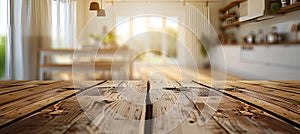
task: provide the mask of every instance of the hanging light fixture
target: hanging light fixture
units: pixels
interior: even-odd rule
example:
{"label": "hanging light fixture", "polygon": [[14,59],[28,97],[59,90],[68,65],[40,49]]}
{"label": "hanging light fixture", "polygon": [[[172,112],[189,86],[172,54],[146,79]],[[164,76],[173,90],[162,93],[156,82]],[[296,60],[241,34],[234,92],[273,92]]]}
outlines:
{"label": "hanging light fixture", "polygon": [[[99,3],[94,1],[95,2],[91,2],[90,5],[90,11],[95,11],[99,10]],[[102,4],[101,5],[102,7]]]}
{"label": "hanging light fixture", "polygon": [[102,0],[101,1],[101,8],[97,10],[97,16],[106,16],[105,10],[102,8],[103,2],[102,4]]}

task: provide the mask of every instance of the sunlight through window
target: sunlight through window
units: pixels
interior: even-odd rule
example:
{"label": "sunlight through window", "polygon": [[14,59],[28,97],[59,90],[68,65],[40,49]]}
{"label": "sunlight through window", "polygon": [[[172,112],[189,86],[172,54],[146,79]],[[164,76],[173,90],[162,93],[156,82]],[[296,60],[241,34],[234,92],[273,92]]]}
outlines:
{"label": "sunlight through window", "polygon": [[146,18],[144,17],[140,17],[138,18],[134,18],[133,21],[133,36],[139,34],[143,32],[146,32],[147,27],[146,24]]}
{"label": "sunlight through window", "polygon": [[[171,58],[177,58],[177,43],[178,21],[178,17],[172,17],[165,19],[164,17],[156,16],[150,16],[133,18],[129,19],[131,17],[125,16],[117,16],[116,19],[117,24],[116,31],[118,45],[122,45],[129,40],[133,39],[134,45],[135,47],[131,49],[141,50],[146,48],[156,50],[163,52],[167,52]],[[150,53],[144,58],[140,58],[140,60],[149,63],[159,64],[160,63],[167,63],[170,57],[165,56],[160,53]],[[169,33],[167,37],[163,32],[163,31]]]}
{"label": "sunlight through window", "polygon": [[160,17],[149,17],[149,22],[150,28],[153,28],[157,29],[162,28],[163,24],[162,23],[162,18]]}

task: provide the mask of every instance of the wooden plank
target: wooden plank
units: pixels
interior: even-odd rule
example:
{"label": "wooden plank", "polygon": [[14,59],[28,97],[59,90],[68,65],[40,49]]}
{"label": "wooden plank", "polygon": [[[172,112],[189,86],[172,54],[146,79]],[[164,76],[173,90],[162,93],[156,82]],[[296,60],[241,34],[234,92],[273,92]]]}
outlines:
{"label": "wooden plank", "polygon": [[29,115],[34,112],[39,110],[46,106],[59,101],[68,97],[73,96],[76,91],[66,91],[52,97],[50,97],[46,99],[33,103],[25,107],[14,109],[16,110],[10,111],[10,112],[6,114],[1,116],[2,122],[0,122],[0,127],[4,126],[10,123],[25,117]]}
{"label": "wooden plank", "polygon": [[[255,84],[253,85],[257,85],[267,88],[269,88],[283,91],[297,94],[300,94],[300,89],[298,88],[286,86],[282,84],[279,83],[275,84],[270,84],[263,82],[264,83]],[[252,84],[253,83],[249,83],[245,82],[248,84]],[[244,83],[243,80],[242,82]]]}
{"label": "wooden plank", "polygon": [[[0,117],[0,123],[8,121],[9,119],[16,118],[12,121],[8,123],[11,124],[0,127],[0,133],[97,133],[146,133],[144,131],[145,119],[143,113],[145,113],[145,99],[147,86],[146,82],[138,81],[108,81],[103,84],[96,84],[88,89],[83,90],[84,82],[79,83],[82,90],[77,95],[67,99],[63,99],[68,93],[71,94],[78,91],[78,85],[67,89],[62,86],[62,91],[47,99],[42,99],[31,104],[22,107]],[[272,133],[299,133],[299,129],[272,116],[267,113],[252,106],[238,100],[223,96],[218,108],[213,106],[217,102],[209,103],[206,100],[220,94],[219,90],[223,87],[222,82],[216,83],[221,86],[215,90],[208,88],[209,85],[201,85],[192,82],[162,81],[151,81],[150,98],[153,105],[153,133],[163,132],[176,133]],[[205,105],[209,105],[208,110],[215,113],[205,125],[197,124],[198,119],[202,120],[201,115],[205,115],[206,112],[200,112]],[[244,94],[229,89],[223,91],[239,94]],[[262,104],[267,104],[258,101],[254,98],[251,98],[257,103]],[[179,125],[174,124],[174,121],[182,121]],[[59,89],[55,88],[54,90],[48,90],[47,93],[52,92]],[[225,88],[231,88],[230,85],[225,84]],[[279,112],[283,109],[275,109]],[[209,95],[209,90],[213,93]],[[191,108],[190,112],[187,108]],[[24,98],[31,98],[29,96]]]}
{"label": "wooden plank", "polygon": [[288,84],[295,84],[299,85],[300,83],[300,81],[298,80],[282,80],[280,81],[274,81],[276,82]]}
{"label": "wooden plank", "polygon": [[[224,94],[239,100],[241,100],[259,108],[273,115],[290,123],[297,126],[298,125],[300,124],[300,115],[280,106],[279,106],[276,104],[268,102],[265,100],[260,99],[262,98],[257,98],[257,94],[248,94],[244,92],[239,89],[235,89],[237,90],[221,90],[219,91],[224,93]],[[229,83],[231,82],[227,82],[225,83]],[[210,85],[209,85],[207,86],[212,86]]]}
{"label": "wooden plank", "polygon": [[[199,102],[199,107],[195,104],[190,102],[191,100],[186,96],[192,97],[193,95],[192,90],[199,90],[193,86],[189,89],[191,90],[181,89],[185,91],[180,91],[181,85],[177,82],[173,81],[163,82],[155,81],[151,81],[151,89],[150,91],[153,104],[153,109],[156,111],[153,111],[153,132],[156,133],[215,133],[226,133],[218,124],[214,119],[208,120],[208,123],[204,125],[198,125],[198,120],[201,120],[199,108],[200,110],[204,106],[203,102]],[[196,93],[203,97],[207,97],[208,93],[204,91]]]}
{"label": "wooden plank", "polygon": [[278,84],[285,87],[297,88],[295,89],[300,90],[300,86],[299,81],[292,81],[288,80],[290,81],[275,81],[281,84]]}
{"label": "wooden plank", "polygon": [[0,95],[0,96],[2,99],[0,101],[0,105],[5,105],[3,104],[9,103],[18,99],[19,99],[32,95],[42,93],[48,90],[50,90],[61,87],[70,85],[70,82],[56,82],[58,83],[48,84],[50,85],[45,85],[33,88],[29,88],[22,90],[21,90],[17,92],[13,92],[5,94]]}
{"label": "wooden plank", "polygon": [[34,85],[44,85],[51,84],[59,81],[41,81],[35,80],[33,81],[16,81],[15,83],[11,83],[7,86],[11,87],[16,86],[29,85],[29,84]]}
{"label": "wooden plank", "polygon": [[[143,96],[146,92],[146,82],[128,82],[124,81],[126,82],[111,84],[107,83],[99,87],[101,91],[99,96],[94,94],[100,90],[90,90],[87,92],[83,92],[81,97],[81,103],[88,105],[83,111],[88,111],[84,114],[88,115],[89,120],[85,117],[80,119],[72,126],[65,132],[67,133],[72,133],[79,130],[79,128],[85,130],[83,131],[89,130],[90,133],[97,133],[97,131],[108,133],[137,133],[141,132],[140,129],[142,129],[140,120],[142,119],[142,112],[145,97]],[[141,93],[141,95],[137,95],[136,92]],[[107,108],[104,111],[103,108]],[[83,125],[87,123],[89,125]],[[135,100],[130,100],[130,98],[133,99]],[[137,105],[140,103],[142,105]]]}
{"label": "wooden plank", "polygon": [[236,91],[234,92],[239,92],[251,97],[259,99],[266,102],[271,103],[286,109],[299,115],[300,115],[300,95],[298,94],[293,93],[275,89],[273,88],[267,88],[260,86],[246,84],[238,82],[228,82],[233,86],[235,86],[239,88],[234,90]]}
{"label": "wooden plank", "polygon": [[300,101],[299,95],[294,93],[288,92],[284,90],[279,90],[272,88],[267,88],[262,86],[247,84],[248,83],[234,82],[226,82],[229,84],[235,87],[239,88],[244,89],[258,93],[259,93],[269,96],[281,98],[291,99],[296,101]]}
{"label": "wooden plank", "polygon": [[[31,115],[15,123],[0,129],[0,132],[5,133],[41,133],[46,131],[54,133],[62,132],[61,128],[67,127],[68,125],[72,125],[72,121],[77,119],[75,118],[80,117],[80,113],[82,113],[81,108],[78,103],[75,96],[70,98],[59,102],[46,108],[39,112]],[[47,129],[41,130],[41,128],[45,128],[43,127],[48,127]],[[52,125],[48,125],[50,121]],[[53,125],[57,125],[58,126],[53,126]],[[56,114],[52,114],[55,113],[56,111]]]}
{"label": "wooden plank", "polygon": [[226,20],[228,18],[236,16],[236,14],[232,13],[227,13],[219,17],[219,20],[222,21]]}
{"label": "wooden plank", "polygon": [[39,85],[46,85],[58,82],[59,81],[47,80],[43,81],[37,80],[33,80],[35,81],[31,81],[16,83],[19,84],[26,85],[30,84]]}
{"label": "wooden plank", "polygon": [[68,129],[65,133],[66,134],[72,134],[76,133],[85,134],[101,134],[106,133],[100,129],[99,128],[99,127],[92,123],[90,119],[84,114],[82,115],[81,115],[80,119],[77,121],[69,128]]}
{"label": "wooden plank", "polygon": [[217,111],[213,117],[227,132],[232,133],[270,133],[268,132],[277,133],[299,133],[300,131],[293,126],[278,119],[268,114],[263,111],[231,98],[224,96],[221,103],[219,106]]}
{"label": "wooden plank", "polygon": [[[35,114],[31,115],[30,115],[26,118],[6,127],[2,128],[0,131],[14,133],[26,132],[31,133],[61,133],[65,131],[77,121],[80,117],[84,115],[83,111],[82,111],[81,107],[77,101],[77,99],[75,96],[68,99],[61,101],[50,106]],[[90,87],[95,88],[95,87],[100,85],[99,82],[86,82],[86,84],[82,83],[78,83],[74,86],[85,87]],[[79,90],[74,90],[79,88],[77,88],[66,90],[65,88],[63,91],[73,92],[72,96],[76,94],[73,93],[80,91]],[[60,89],[57,89],[49,91],[44,95],[49,96],[50,92],[55,93],[56,91],[54,90],[62,90]],[[59,92],[55,95],[50,95],[50,98],[58,98],[60,92]],[[41,100],[37,102],[44,101],[42,98]],[[81,91],[86,91],[90,89],[85,89],[87,90],[83,90]],[[30,108],[30,105],[25,106]],[[89,84],[97,85],[93,86]],[[31,102],[34,102],[32,98]],[[44,100],[47,100],[47,96],[46,99]]]}
{"label": "wooden plank", "polygon": [[16,80],[0,80],[0,85],[8,85],[17,83],[21,82],[25,82],[24,81]]}
{"label": "wooden plank", "polygon": [[28,88],[38,87],[37,86],[39,85],[28,84],[28,85],[14,86],[10,87],[0,88],[0,95],[7,93],[15,92],[21,90]]}
{"label": "wooden plank", "polygon": [[237,25],[237,27],[241,25],[243,22],[236,21],[232,23],[231,23],[221,26],[221,29],[224,30],[231,27],[236,27]]}
{"label": "wooden plank", "polygon": [[276,116],[277,117],[285,120],[286,121],[295,125],[300,124],[300,118],[299,114],[297,114],[291,111],[280,106],[276,105],[272,103],[270,103],[260,99],[254,98],[251,96],[246,95],[242,93],[231,91],[224,91],[226,90],[222,91],[227,95],[228,95],[237,99],[239,99],[249,103],[266,111],[271,114]]}
{"label": "wooden plank", "polygon": [[32,95],[19,99],[18,99],[14,101],[0,106],[0,116],[3,115],[4,115],[18,108],[25,107],[31,104],[48,98],[56,95],[62,92],[66,91],[66,89],[63,89],[57,88],[55,89],[49,90],[41,93],[39,94]]}
{"label": "wooden plank", "polygon": [[286,6],[279,9],[278,12],[278,13],[282,14],[287,13],[294,11],[300,10],[300,2],[296,2],[296,3],[289,5]]}
{"label": "wooden plank", "polygon": [[[300,133],[299,129],[297,129],[292,125],[285,122],[259,109],[235,99],[231,98],[227,96],[223,96],[222,100],[217,109],[216,112],[213,117],[227,132],[232,133],[271,133],[269,132],[276,133]],[[225,89],[224,92],[228,92]],[[253,102],[257,101],[255,100],[255,98]]]}
{"label": "wooden plank", "polygon": [[281,82],[271,81],[256,81],[250,80],[252,81],[248,80],[242,80],[238,82],[241,82],[249,84],[260,85],[265,84],[274,85],[278,85],[283,84]]}

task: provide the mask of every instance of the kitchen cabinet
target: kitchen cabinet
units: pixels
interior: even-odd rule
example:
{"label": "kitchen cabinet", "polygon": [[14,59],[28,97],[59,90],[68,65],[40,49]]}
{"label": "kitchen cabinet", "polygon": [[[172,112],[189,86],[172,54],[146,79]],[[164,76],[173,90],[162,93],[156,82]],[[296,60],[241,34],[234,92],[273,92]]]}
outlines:
{"label": "kitchen cabinet", "polygon": [[[235,0],[230,3],[219,9],[219,10],[222,14],[219,18],[220,21],[225,22],[230,18],[238,16],[240,17],[236,20],[232,22],[221,26],[221,30],[225,31],[224,30],[231,27],[234,27],[251,22],[250,20],[262,21],[280,16],[282,15],[280,14],[284,14],[300,10],[300,2],[297,2],[293,4],[282,7],[278,10],[278,14],[270,14],[268,10],[270,11],[268,2],[265,0]],[[238,11],[235,12],[237,13],[230,13],[229,10],[233,10],[231,9],[235,7],[238,6]]]}
{"label": "kitchen cabinet", "polygon": [[274,45],[270,46],[266,45],[255,46],[254,45],[252,49],[244,49],[242,46],[241,55],[241,60],[245,62],[260,64],[265,64],[265,65],[281,67],[288,69],[295,69],[299,70],[300,68],[300,61],[298,60],[300,48],[300,46],[298,45],[289,45],[283,44],[281,45]]}
{"label": "kitchen cabinet", "polygon": [[249,0],[240,4],[239,12],[240,12],[239,22],[241,22],[253,19],[264,15],[265,5],[265,0]]}
{"label": "kitchen cabinet", "polygon": [[[214,47],[214,48],[210,50],[213,55],[211,58],[214,59],[220,57],[220,54],[215,52],[223,51],[223,55],[226,62],[226,70],[222,70],[229,73],[243,78],[250,79],[260,79],[279,80],[283,79],[290,80],[295,80],[300,79],[300,63],[297,59],[300,55],[299,50],[300,52],[300,45],[293,45],[282,44],[278,45],[248,45],[248,47],[237,45],[230,45]],[[221,60],[215,60],[214,63],[219,70],[224,68]]]}

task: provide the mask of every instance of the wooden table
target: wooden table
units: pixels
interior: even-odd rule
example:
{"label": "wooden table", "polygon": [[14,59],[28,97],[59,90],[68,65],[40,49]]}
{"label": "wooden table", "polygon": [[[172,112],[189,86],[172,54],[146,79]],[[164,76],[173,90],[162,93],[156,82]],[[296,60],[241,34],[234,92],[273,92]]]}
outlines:
{"label": "wooden table", "polygon": [[99,81],[95,82],[91,81],[73,83],[69,81],[0,81],[0,133],[115,133],[195,133],[300,133],[300,81],[237,81],[217,82],[212,85],[209,81],[186,81],[182,82],[176,81],[152,81],[148,82],[140,81]]}
{"label": "wooden table", "polygon": [[[39,64],[39,79],[44,81],[44,73],[54,71],[70,71],[70,73],[73,69],[77,70],[74,72],[78,72],[105,71],[113,71],[120,72],[117,74],[123,74],[117,77],[123,78],[127,78],[125,77],[131,75],[126,73],[132,71],[124,71],[130,63],[131,56],[130,54],[130,50],[126,48],[121,48],[119,49],[109,49],[105,50],[101,49],[96,50],[94,49],[78,49],[80,50],[74,49],[43,49],[39,50],[40,59]],[[71,63],[56,63],[49,59],[59,55],[69,56]]]}

